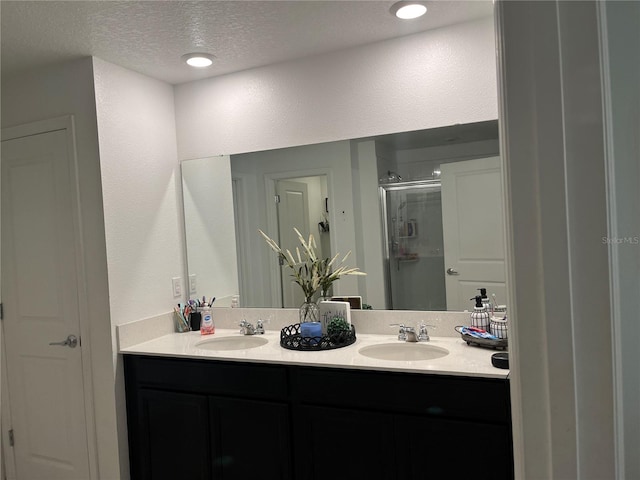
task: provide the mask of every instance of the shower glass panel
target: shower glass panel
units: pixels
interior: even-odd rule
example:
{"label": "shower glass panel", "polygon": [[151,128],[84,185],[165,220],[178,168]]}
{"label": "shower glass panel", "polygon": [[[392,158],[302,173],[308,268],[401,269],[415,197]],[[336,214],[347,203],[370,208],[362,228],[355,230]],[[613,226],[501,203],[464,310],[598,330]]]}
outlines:
{"label": "shower glass panel", "polygon": [[407,310],[446,310],[446,304],[441,189],[439,180],[394,183],[380,186],[380,193],[385,251],[386,278],[385,279],[387,308]]}

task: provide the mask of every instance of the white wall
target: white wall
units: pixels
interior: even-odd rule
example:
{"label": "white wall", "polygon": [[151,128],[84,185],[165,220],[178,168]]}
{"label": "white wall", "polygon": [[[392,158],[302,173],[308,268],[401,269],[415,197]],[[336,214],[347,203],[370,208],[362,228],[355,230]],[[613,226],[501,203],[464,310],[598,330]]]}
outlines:
{"label": "white wall", "polygon": [[[180,298],[174,298],[171,286],[171,277],[184,277],[181,193],[175,134],[173,88],[169,85],[104,61],[94,58],[95,103],[99,142],[110,300],[111,324],[115,340],[115,326],[134,320],[156,316],[170,311]],[[127,459],[126,416],[122,369],[119,363],[117,369],[116,397],[118,417],[119,444],[122,458]],[[115,341],[113,347],[113,362],[119,361]],[[123,461],[122,477],[128,478],[128,469]]]}
{"label": "white wall", "polygon": [[217,157],[200,159],[182,163],[184,209],[186,230],[186,250],[189,269],[189,275],[196,275],[197,292],[191,292],[191,298],[216,297],[215,306],[230,305],[230,297],[239,293],[236,257],[236,239],[233,215],[228,214],[233,211],[231,176],[230,156]]}
{"label": "white wall", "polygon": [[232,154],[421,129],[497,119],[497,94],[493,18],[480,20],[333,53],[246,71],[177,86],[175,90],[178,149],[180,160],[224,154]]}
{"label": "white wall", "polygon": [[355,253],[358,267],[368,275],[358,277],[358,287],[364,303],[371,305],[373,309],[383,309],[387,307],[384,281],[383,238],[382,221],[378,188],[378,163],[376,153],[376,146],[373,140],[358,141],[354,140],[351,144],[352,150],[352,163],[353,193],[355,216],[355,222],[356,244],[361,247]]}
{"label": "white wall", "polygon": [[114,394],[114,378],[109,296],[107,280],[107,263],[102,203],[102,194],[92,64],[91,59],[87,58],[26,73],[17,77],[2,79],[2,128],[69,114],[74,114],[80,193],[86,286],[90,308],[88,312],[89,337],[83,336],[83,345],[90,349],[93,388],[98,470],[101,478],[119,478],[120,472],[116,423],[116,410]]}
{"label": "white wall", "polygon": [[94,62],[96,94],[96,104],[102,178],[112,323],[116,325],[170,311],[176,303],[171,289],[171,277],[183,277],[180,174],[176,147],[173,96],[173,88],[169,85],[96,58]]}

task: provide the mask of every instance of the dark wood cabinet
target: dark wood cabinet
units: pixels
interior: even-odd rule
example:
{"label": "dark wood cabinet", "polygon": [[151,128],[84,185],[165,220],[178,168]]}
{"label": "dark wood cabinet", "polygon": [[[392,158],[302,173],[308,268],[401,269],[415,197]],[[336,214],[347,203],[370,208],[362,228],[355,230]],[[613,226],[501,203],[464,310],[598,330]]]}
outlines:
{"label": "dark wood cabinet", "polygon": [[502,425],[404,415],[397,416],[395,433],[398,444],[403,446],[398,465],[399,479],[406,480],[419,480],[451,478],[471,478],[478,480],[513,479],[512,452],[509,427]]}
{"label": "dark wood cabinet", "polygon": [[296,417],[296,436],[299,453],[296,458],[296,471],[300,474],[296,477],[302,480],[316,480],[391,479],[396,478],[394,440],[392,435],[393,417],[389,414],[331,407],[313,406],[301,406]]}
{"label": "dark wood cabinet", "polygon": [[135,478],[160,480],[165,479],[187,478],[195,480],[203,480],[211,478],[211,466],[209,416],[209,408],[207,396],[154,390],[142,389],[138,392],[139,400],[137,412],[130,412],[131,416],[139,418],[136,438],[131,445],[133,457],[141,460],[131,464],[132,473]]}
{"label": "dark wood cabinet", "polygon": [[133,480],[187,479],[191,480],[208,479],[241,480],[256,478],[287,480],[292,479],[290,410],[285,370],[278,367],[144,356],[125,356],[125,379],[127,403],[131,476]]}
{"label": "dark wood cabinet", "polygon": [[349,480],[356,478],[391,480],[435,479],[465,477],[497,480],[513,478],[513,461],[508,380],[376,371],[124,355],[132,480],[172,478],[242,480],[248,479]]}
{"label": "dark wood cabinet", "polygon": [[274,479],[291,479],[291,466],[290,455],[291,449],[289,411],[288,405],[260,400],[212,397],[210,401],[210,413],[214,455],[213,459],[215,478],[222,478],[226,480],[243,480],[255,478]]}

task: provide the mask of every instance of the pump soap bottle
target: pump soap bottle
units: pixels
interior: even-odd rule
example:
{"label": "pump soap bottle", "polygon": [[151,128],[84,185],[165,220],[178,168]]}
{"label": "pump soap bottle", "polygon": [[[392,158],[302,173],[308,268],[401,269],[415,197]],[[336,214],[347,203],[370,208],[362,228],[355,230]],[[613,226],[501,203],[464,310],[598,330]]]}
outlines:
{"label": "pump soap bottle", "polygon": [[485,288],[479,288],[480,294],[482,298],[482,303],[488,313],[491,315],[492,311],[492,307],[489,299],[487,296],[487,289]]}
{"label": "pump soap bottle", "polygon": [[483,304],[482,297],[481,295],[478,295],[470,300],[475,300],[476,303],[473,311],[470,316],[471,326],[487,331],[489,331],[490,321],[490,316]]}
{"label": "pump soap bottle", "polygon": [[211,307],[207,303],[203,303],[199,308],[199,312],[201,313],[201,320],[200,331],[201,335],[215,334],[215,325],[213,320]]}

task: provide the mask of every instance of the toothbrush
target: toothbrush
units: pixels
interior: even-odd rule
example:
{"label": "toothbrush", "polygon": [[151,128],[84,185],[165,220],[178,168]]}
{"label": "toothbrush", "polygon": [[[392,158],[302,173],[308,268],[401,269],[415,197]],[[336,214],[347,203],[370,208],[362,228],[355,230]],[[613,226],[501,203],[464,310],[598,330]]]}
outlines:
{"label": "toothbrush", "polygon": [[498,305],[496,299],[496,295],[494,294],[492,294],[492,299],[495,307],[499,306]]}

